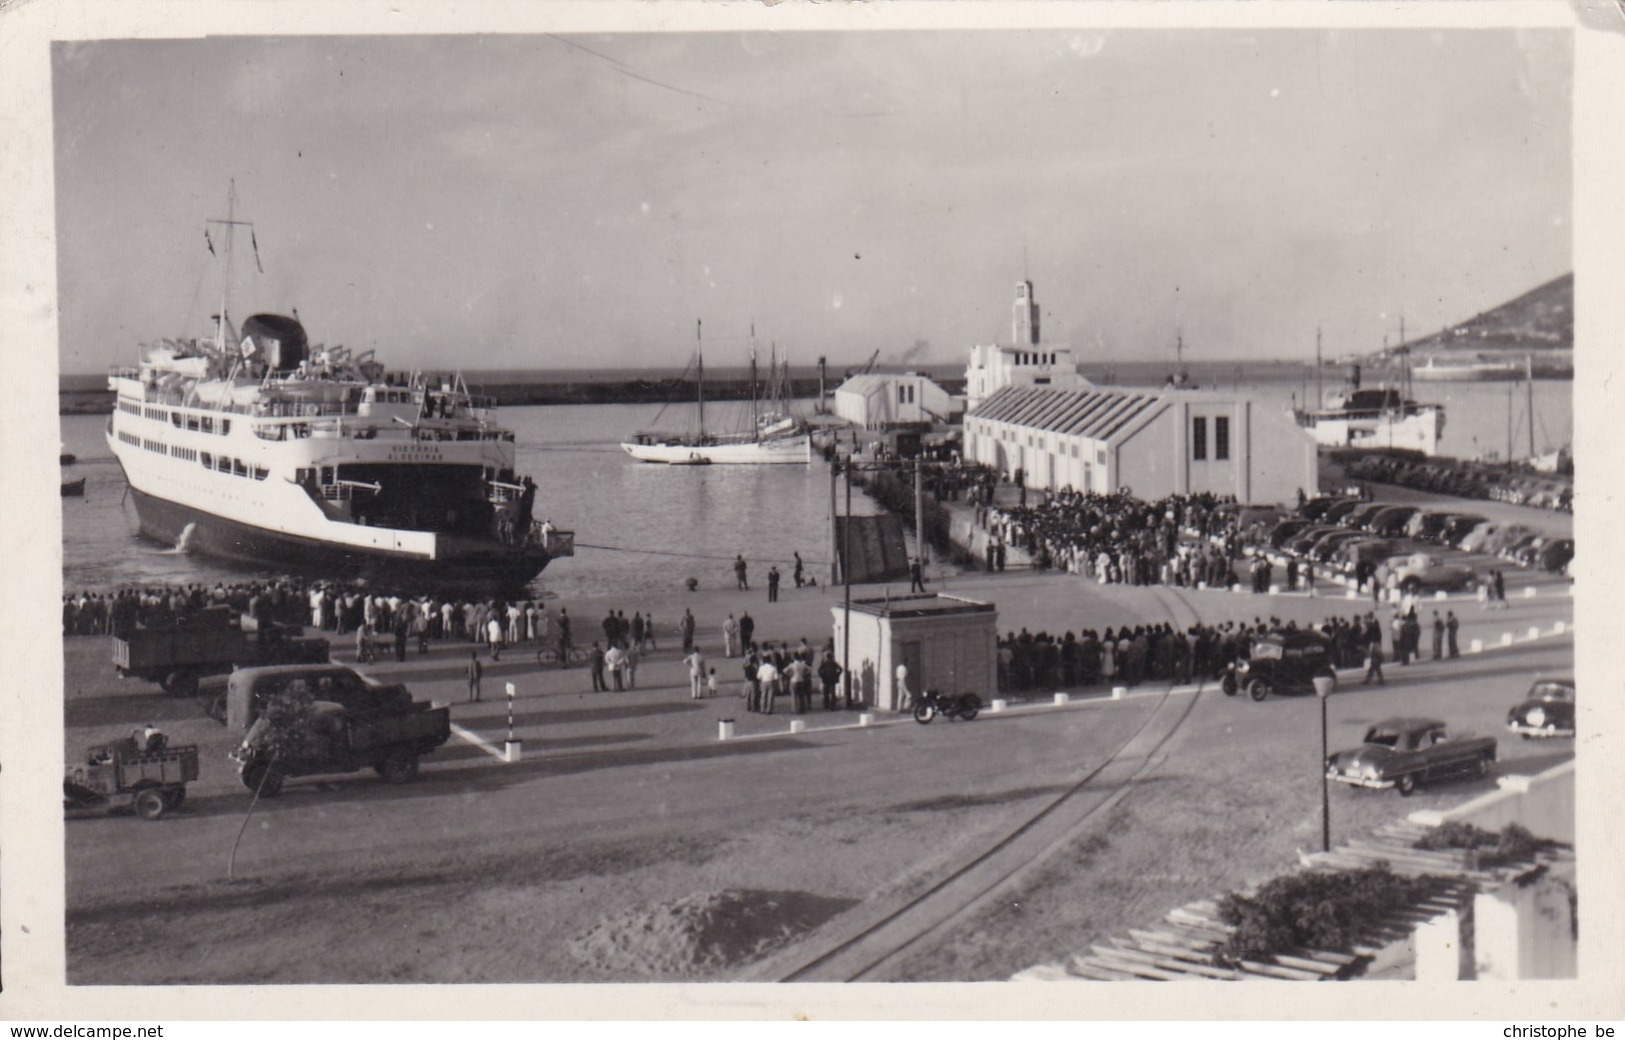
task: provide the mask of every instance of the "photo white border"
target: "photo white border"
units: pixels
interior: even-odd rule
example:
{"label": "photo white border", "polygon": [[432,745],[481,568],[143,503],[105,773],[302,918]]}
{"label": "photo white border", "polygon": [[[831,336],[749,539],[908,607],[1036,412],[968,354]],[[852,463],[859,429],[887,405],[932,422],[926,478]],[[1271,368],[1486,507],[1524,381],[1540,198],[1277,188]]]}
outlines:
{"label": "photo white border", "polygon": [[[0,444],[6,448],[3,541],[8,586],[0,599],[0,699],[0,1020],[469,1019],[976,1019],[1231,1020],[1235,1019],[1615,1021],[1625,1017],[1620,925],[1622,837],[1611,811],[1625,789],[1618,750],[1625,686],[1611,614],[1625,599],[1617,523],[1625,518],[1615,487],[1624,474],[1616,436],[1623,384],[1614,382],[1625,319],[1625,13],[1611,0],[1581,9],[1557,0],[1527,2],[1267,3],[996,2],[807,3],[639,2],[427,2],[423,0],[194,0],[160,3],[142,0],[0,2],[0,345],[9,390],[0,412]],[[1464,983],[1447,986],[1370,982],[1315,987],[1287,984],[954,984],[770,985],[302,986],[294,1002],[288,987],[65,987],[63,824],[58,788],[63,666],[57,608],[61,586],[61,513],[48,454],[58,422],[51,45],[56,40],[244,35],[365,35],[509,32],[716,31],[1185,28],[1268,29],[1281,27],[1335,29],[1573,28],[1575,34],[1574,241],[1577,358],[1574,388],[1577,472],[1581,509],[1574,518],[1584,578],[1576,591],[1578,675],[1588,691],[1581,709],[1604,736],[1579,744],[1580,980],[1566,982]]]}

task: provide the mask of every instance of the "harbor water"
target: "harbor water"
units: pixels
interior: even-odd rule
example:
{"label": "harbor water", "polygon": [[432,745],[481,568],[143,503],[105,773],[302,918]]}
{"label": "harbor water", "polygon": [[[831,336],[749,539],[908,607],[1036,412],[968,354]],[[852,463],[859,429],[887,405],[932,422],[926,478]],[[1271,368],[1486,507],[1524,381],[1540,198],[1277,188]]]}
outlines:
{"label": "harbor water", "polygon": [[[830,472],[821,461],[810,465],[672,467],[637,463],[617,443],[650,423],[655,411],[648,405],[513,406],[500,412],[501,421],[516,433],[517,471],[532,475],[540,487],[535,514],[577,534],[577,555],[553,562],[531,586],[533,593],[550,598],[649,593],[679,589],[690,576],[707,588],[733,583],[732,561],[736,553],[750,561],[753,585],[776,563],[789,583],[794,553],[799,552],[809,574],[823,584],[829,574]],[[105,415],[63,415],[60,440],[80,461],[64,470],[64,478],[87,478],[85,499],[63,498],[64,588],[105,589],[128,584],[239,581],[247,574],[138,537],[136,517],[121,474],[104,440]],[[1448,383],[1416,386],[1418,399],[1447,406],[1442,453],[1464,457],[1506,453],[1510,430],[1514,458],[1528,455],[1527,404],[1523,385],[1502,383]],[[1534,383],[1534,439],[1537,454],[1572,443],[1572,383],[1562,381]],[[1243,381],[1215,380],[1208,385],[1244,393],[1259,408],[1284,409],[1314,393],[1314,384],[1296,377]],[[854,496],[854,513],[872,513],[876,509],[861,493]]]}

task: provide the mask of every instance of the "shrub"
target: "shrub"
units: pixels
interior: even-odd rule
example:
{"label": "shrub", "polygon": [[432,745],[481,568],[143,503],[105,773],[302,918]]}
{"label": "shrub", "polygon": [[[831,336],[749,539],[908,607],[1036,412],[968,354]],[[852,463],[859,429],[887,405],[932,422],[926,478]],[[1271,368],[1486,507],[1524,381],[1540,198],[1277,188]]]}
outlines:
{"label": "shrub", "polygon": [[1465,849],[1479,852],[1479,865],[1487,867],[1496,866],[1531,858],[1541,849],[1552,844],[1539,838],[1517,823],[1509,824],[1499,832],[1489,831],[1471,824],[1450,822],[1432,829],[1413,844],[1415,848],[1427,850]]}
{"label": "shrub", "polygon": [[1385,862],[1372,867],[1340,872],[1304,872],[1273,879],[1251,896],[1230,893],[1221,899],[1218,908],[1222,921],[1235,927],[1232,935],[1214,952],[1215,963],[1230,967],[1242,960],[1262,960],[1288,948],[1303,947],[1348,953],[1364,927],[1381,914],[1410,906],[1435,891],[1437,878],[1407,878],[1394,874]]}

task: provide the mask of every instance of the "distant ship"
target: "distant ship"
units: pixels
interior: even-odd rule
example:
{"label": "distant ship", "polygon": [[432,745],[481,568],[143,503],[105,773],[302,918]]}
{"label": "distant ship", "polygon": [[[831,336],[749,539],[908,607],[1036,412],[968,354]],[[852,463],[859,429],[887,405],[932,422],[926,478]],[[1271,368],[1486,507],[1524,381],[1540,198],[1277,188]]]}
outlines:
{"label": "distant ship", "polygon": [[1412,367],[1411,372],[1412,379],[1432,382],[1518,381],[1529,377],[1553,379],[1573,379],[1572,357],[1544,358],[1538,365],[1528,358],[1494,357],[1482,356],[1455,360],[1439,355],[1431,355],[1424,364]]}
{"label": "distant ship", "polygon": [[[138,367],[113,369],[108,380],[117,400],[105,434],[132,492],[142,534],[175,545],[186,531],[188,548],[201,554],[253,565],[304,570],[334,578],[367,577],[406,586],[517,588],[535,577],[552,559],[573,554],[573,535],[534,520],[536,485],[515,475],[514,434],[495,423],[493,402],[470,394],[461,377],[385,377],[383,364],[340,347],[311,346],[297,317],[256,313],[237,332],[231,324],[223,294],[213,339],[165,340],[148,347]],[[225,250],[226,286],[230,285],[231,232],[245,224],[227,216]]]}
{"label": "distant ship", "polygon": [[[697,429],[690,433],[640,432],[620,447],[638,461],[676,465],[730,464],[734,465],[809,464],[812,457],[811,436],[804,421],[789,413],[785,392],[769,392],[766,409],[757,401],[755,348],[753,343],[751,361],[751,416],[747,429],[736,433],[716,433],[706,429],[705,414],[703,353],[696,347],[696,385]],[[787,378],[781,380],[777,359],[770,364],[774,384],[787,385]],[[698,345],[700,325],[696,324]]]}
{"label": "distant ship", "polygon": [[1294,417],[1300,426],[1308,430],[1320,445],[1333,448],[1355,448],[1414,451],[1429,456],[1436,455],[1444,427],[1445,415],[1443,405],[1419,403],[1405,396],[1399,389],[1388,387],[1362,389],[1359,385],[1359,368],[1355,366],[1350,386],[1342,390],[1327,393],[1319,409],[1298,408],[1293,410]]}

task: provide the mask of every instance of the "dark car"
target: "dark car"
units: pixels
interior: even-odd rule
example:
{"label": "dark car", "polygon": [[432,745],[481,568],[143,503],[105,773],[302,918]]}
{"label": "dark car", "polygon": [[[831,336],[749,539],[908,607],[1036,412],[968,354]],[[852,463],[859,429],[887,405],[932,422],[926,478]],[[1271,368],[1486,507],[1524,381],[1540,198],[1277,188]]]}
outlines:
{"label": "dark car", "polygon": [[1496,744],[1493,738],[1452,735],[1444,722],[1431,718],[1401,718],[1384,719],[1368,728],[1361,747],[1334,753],[1326,762],[1326,777],[1341,783],[1377,789],[1396,788],[1402,796],[1410,796],[1421,783],[1457,776],[1484,777],[1496,758]]}
{"label": "dark car", "polygon": [[1336,681],[1329,640],[1312,630],[1261,635],[1253,644],[1248,657],[1233,664],[1221,681],[1221,687],[1228,696],[1245,690],[1254,701],[1262,701],[1271,693],[1314,693],[1314,677],[1324,676]]}
{"label": "dark car", "polygon": [[1574,556],[1574,542],[1572,538],[1561,538],[1555,540],[1541,551],[1537,561],[1542,570],[1555,574],[1562,573]]}
{"label": "dark car", "polygon": [[1393,503],[1373,502],[1363,504],[1357,508],[1344,514],[1337,522],[1346,527],[1358,529],[1381,512],[1392,507]]}
{"label": "dark car", "polygon": [[1419,514],[1421,510],[1414,506],[1395,506],[1380,511],[1365,522],[1364,527],[1369,532],[1391,538],[1403,535],[1411,518]]}
{"label": "dark car", "polygon": [[1571,678],[1537,679],[1530,688],[1524,701],[1508,712],[1507,729],[1525,738],[1573,737],[1575,733],[1575,681]]}
{"label": "dark car", "polygon": [[1298,534],[1312,526],[1312,521],[1300,518],[1283,520],[1276,524],[1269,532],[1266,541],[1271,548],[1280,549],[1288,539]]}
{"label": "dark car", "polygon": [[1300,506],[1297,512],[1300,517],[1313,521],[1323,521],[1326,513],[1334,507],[1346,503],[1357,504],[1359,500],[1345,498],[1338,496],[1326,496],[1309,500],[1304,505]]}
{"label": "dark car", "polygon": [[1339,524],[1346,515],[1363,506],[1369,504],[1360,499],[1350,498],[1335,503],[1324,512],[1320,518],[1323,522],[1330,524]]}
{"label": "dark car", "polygon": [[1486,518],[1480,515],[1472,514],[1458,514],[1447,523],[1436,539],[1440,544],[1456,546],[1480,524],[1485,522]]}
{"label": "dark car", "polygon": [[1289,553],[1300,556],[1306,553],[1318,539],[1332,532],[1342,531],[1344,529],[1335,526],[1317,525],[1305,529],[1287,540],[1283,548]]}
{"label": "dark car", "polygon": [[1362,532],[1352,529],[1343,529],[1321,537],[1311,546],[1306,555],[1318,562],[1329,562],[1340,547],[1346,543],[1369,537]]}
{"label": "dark car", "polygon": [[1453,517],[1460,514],[1434,511],[1424,511],[1413,515],[1406,525],[1405,534],[1412,539],[1433,541]]}

